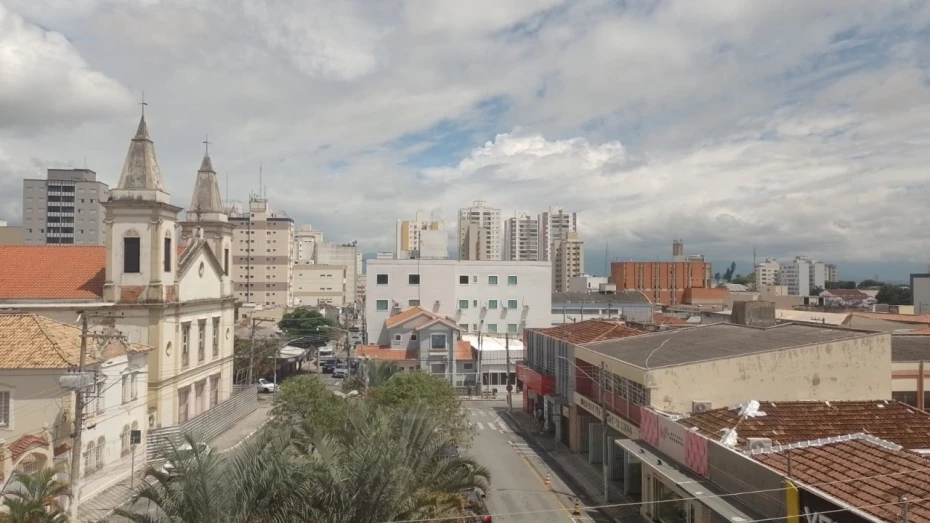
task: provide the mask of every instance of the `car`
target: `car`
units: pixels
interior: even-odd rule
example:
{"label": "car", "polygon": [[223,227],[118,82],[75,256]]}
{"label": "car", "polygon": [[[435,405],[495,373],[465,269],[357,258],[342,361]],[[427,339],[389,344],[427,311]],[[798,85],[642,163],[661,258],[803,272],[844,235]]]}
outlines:
{"label": "car", "polygon": [[332,373],[338,364],[338,360],[334,358],[330,358],[323,360],[320,366],[321,372],[325,374],[328,373]]}
{"label": "car", "polygon": [[333,373],[333,378],[344,378],[348,377],[348,369],[345,364],[340,363],[334,368]]}
{"label": "car", "polygon": [[276,384],[268,381],[264,379],[258,379],[258,392],[263,393],[272,393],[276,391]]}
{"label": "car", "polygon": [[[178,473],[178,463],[173,459],[182,460],[194,459],[194,453],[193,448],[190,444],[185,442],[176,449],[177,454],[175,458],[167,460],[162,467],[162,472],[169,477],[175,477]],[[199,455],[208,455],[212,453],[213,449],[203,442],[196,443]]]}
{"label": "car", "polygon": [[492,518],[486,505],[486,494],[479,488],[470,488],[461,492],[467,503],[467,509],[471,515],[466,521],[469,523],[492,523]]}

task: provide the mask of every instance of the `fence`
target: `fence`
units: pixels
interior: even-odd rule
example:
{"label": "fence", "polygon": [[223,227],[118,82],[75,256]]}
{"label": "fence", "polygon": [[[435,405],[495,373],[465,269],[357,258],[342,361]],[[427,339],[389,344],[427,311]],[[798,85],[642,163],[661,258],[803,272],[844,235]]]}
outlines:
{"label": "fence", "polygon": [[180,425],[150,430],[147,435],[146,461],[155,460],[170,448],[172,439],[176,441],[182,434],[189,433],[201,438],[205,441],[209,442],[241,419],[256,409],[258,404],[257,387],[253,385],[234,385],[234,393],[230,398],[216,406]]}

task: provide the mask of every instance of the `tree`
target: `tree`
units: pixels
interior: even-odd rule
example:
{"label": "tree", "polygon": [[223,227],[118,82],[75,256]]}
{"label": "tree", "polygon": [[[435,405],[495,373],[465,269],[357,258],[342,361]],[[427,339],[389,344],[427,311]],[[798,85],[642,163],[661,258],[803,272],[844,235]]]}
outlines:
{"label": "tree", "polygon": [[4,493],[3,507],[7,510],[0,514],[0,523],[64,523],[68,521],[67,513],[59,501],[61,497],[71,497],[71,491],[67,482],[55,479],[56,471],[52,468],[47,468],[35,474],[26,474],[15,470],[11,479],[11,485]]}
{"label": "tree", "polygon": [[876,299],[879,303],[891,305],[913,305],[913,297],[911,289],[905,286],[896,286],[887,284],[882,286],[877,295],[876,294]]}
{"label": "tree", "polygon": [[317,346],[329,340],[331,336],[339,332],[328,328],[334,326],[333,322],[322,315],[319,311],[305,308],[299,308],[283,315],[282,319],[278,324],[279,328],[290,338],[296,338],[305,337],[304,343],[294,342],[294,346]]}
{"label": "tree", "polygon": [[392,362],[386,361],[371,360],[364,362],[359,372],[355,373],[343,380],[342,386],[343,392],[348,392],[354,390],[362,392],[366,392],[381,386],[397,373],[398,369]]}
{"label": "tree", "polygon": [[856,289],[856,283],[853,281],[839,281],[835,282],[825,282],[825,287],[827,290],[840,289]]}
{"label": "tree", "polygon": [[256,338],[254,345],[254,357],[253,357],[251,340],[246,338],[236,338],[234,342],[234,376],[247,376],[250,365],[254,363],[253,375],[255,380],[259,378],[271,376],[274,372],[274,363],[278,346],[278,340],[270,338]]}
{"label": "tree", "polygon": [[810,289],[810,296],[818,296],[826,290],[822,287],[816,286]]}
{"label": "tree", "polygon": [[738,274],[733,276],[730,283],[747,286],[753,283],[755,279],[753,275],[747,275],[745,276]]}
{"label": "tree", "polygon": [[727,282],[731,282],[731,280],[734,275],[736,267],[736,265],[735,261],[733,261],[725,272],[723,276],[723,279]]}
{"label": "tree", "polygon": [[858,286],[859,289],[865,289],[870,288],[881,287],[885,285],[885,284],[879,281],[871,279],[867,279],[860,282]]}
{"label": "tree", "polygon": [[447,380],[442,377],[419,371],[398,373],[381,386],[371,391],[371,397],[376,405],[397,410],[406,410],[423,403],[430,406],[441,430],[465,447],[469,445],[475,434],[475,429],[469,421],[459,396]]}
{"label": "tree", "polygon": [[289,424],[298,423],[304,420],[311,420],[315,424],[325,428],[329,428],[341,426],[343,422],[345,407],[342,399],[335,396],[326,387],[318,375],[297,375],[283,382],[276,396],[272,413],[279,424]]}
{"label": "tree", "polygon": [[719,282],[720,280],[721,282],[721,274],[720,272],[716,272],[714,275],[714,280]]}

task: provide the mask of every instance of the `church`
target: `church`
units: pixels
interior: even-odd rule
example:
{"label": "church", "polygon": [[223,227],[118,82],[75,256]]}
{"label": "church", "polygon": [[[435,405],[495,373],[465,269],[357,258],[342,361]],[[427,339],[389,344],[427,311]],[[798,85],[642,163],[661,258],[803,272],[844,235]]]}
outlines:
{"label": "church", "polygon": [[[233,228],[224,213],[217,178],[207,149],[198,169],[189,208],[181,222],[182,208],[170,203],[144,113],[129,146],[118,184],[105,204],[105,247],[69,245],[0,246],[0,313],[13,312],[42,315],[65,323],[76,323],[80,310],[88,314],[92,330],[121,332],[132,343],[151,347],[147,354],[148,394],[145,403],[149,430],[179,426],[208,413],[233,395],[233,340],[235,303],[230,277],[230,256]],[[210,423],[225,424],[219,418]]]}

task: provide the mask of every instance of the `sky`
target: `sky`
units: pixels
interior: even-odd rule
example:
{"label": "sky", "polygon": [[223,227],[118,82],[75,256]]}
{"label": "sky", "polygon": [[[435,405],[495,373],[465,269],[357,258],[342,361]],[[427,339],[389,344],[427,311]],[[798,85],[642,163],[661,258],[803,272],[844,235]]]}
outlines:
{"label": "sky", "polygon": [[272,206],[340,243],[357,240],[365,253],[393,249],[395,222],[421,210],[442,217],[453,231],[456,211],[480,199],[508,214],[541,212],[553,204],[578,212],[589,272],[603,272],[605,245],[610,259],[667,259],[674,239],[684,239],[686,252],[749,264],[754,247],[759,258],[807,255],[840,265],[840,277],[907,277],[898,272],[928,268],[930,139],[930,1],[914,0],[700,0],[339,0],[0,0],[0,220],[21,221],[22,178],[43,177],[47,167],[87,167],[115,186],[145,96],[146,116],[171,201],[187,207],[207,134],[213,164],[230,199],[244,201],[259,187],[259,170]]}

